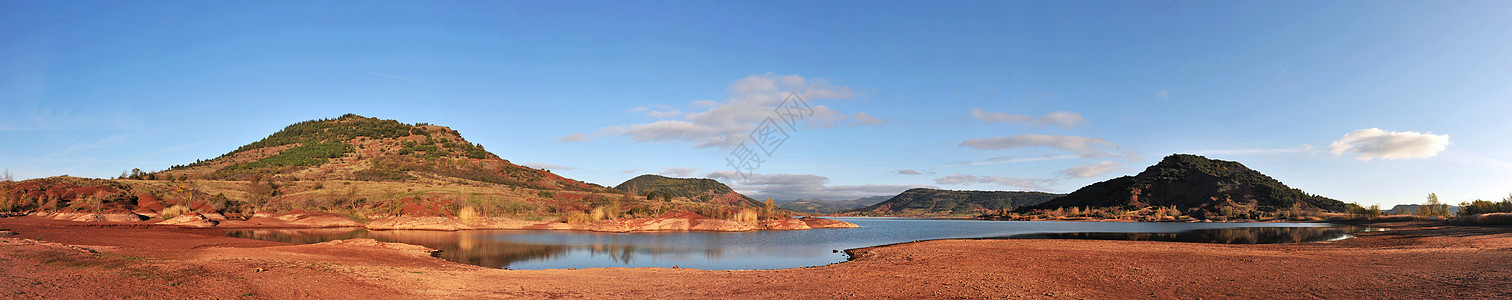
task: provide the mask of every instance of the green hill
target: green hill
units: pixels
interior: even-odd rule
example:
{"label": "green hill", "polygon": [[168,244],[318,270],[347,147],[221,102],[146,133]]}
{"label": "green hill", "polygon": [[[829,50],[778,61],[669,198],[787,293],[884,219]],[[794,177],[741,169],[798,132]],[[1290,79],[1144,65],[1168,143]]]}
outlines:
{"label": "green hill", "polygon": [[1273,212],[1296,209],[1317,210],[1336,212],[1344,211],[1344,202],[1308,193],[1287,186],[1279,181],[1234,161],[1215,160],[1196,155],[1174,154],[1134,176],[1124,176],[1086,186],[1069,194],[1038,205],[1020,208],[1018,212],[1076,207],[1085,208],[1111,208],[1135,210],[1151,207],[1174,207],[1185,214],[1200,217],[1219,215],[1249,215],[1248,212]]}
{"label": "green hill", "polygon": [[304,180],[412,181],[438,180],[445,181],[449,179],[499,184],[538,189],[607,192],[607,188],[559,176],[548,171],[516,165],[461,137],[460,133],[450,128],[422,123],[407,124],[396,121],[348,114],[337,118],[306,121],[293,124],[260,140],[240,147],[216,158],[173,167],[164,172],[132,175],[136,180],[143,176],[194,179],[232,180],[250,180],[254,178],[274,178]]}
{"label": "green hill", "polygon": [[753,207],[762,207],[763,203],[736,192],[724,184],[712,179],[700,178],[674,178],[650,174],[646,174],[633,178],[615,186],[614,189],[646,197],[650,199],[681,199],[687,201],[726,204]]}
{"label": "green hill", "polygon": [[1010,209],[1042,203],[1061,195],[1042,192],[1012,191],[963,191],[920,188],[908,190],[880,203],[848,211],[864,215],[973,215]]}
{"label": "green hill", "polygon": [[892,198],[892,196],[874,196],[848,200],[831,200],[811,199],[781,200],[775,201],[777,206],[800,213],[819,214],[828,214],[860,208],[882,202]]}

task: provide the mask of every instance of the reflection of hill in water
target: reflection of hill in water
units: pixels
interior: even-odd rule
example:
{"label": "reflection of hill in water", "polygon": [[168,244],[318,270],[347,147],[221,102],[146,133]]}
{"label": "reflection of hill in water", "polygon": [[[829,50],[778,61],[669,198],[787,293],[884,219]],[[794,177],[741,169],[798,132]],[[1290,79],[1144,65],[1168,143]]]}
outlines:
{"label": "reflection of hill in water", "polygon": [[1038,233],[1017,235],[1006,237],[1013,239],[1085,239],[1108,240],[1138,240],[1228,244],[1264,244],[1312,242],[1334,240],[1348,237],[1349,233],[1364,231],[1366,227],[1346,226],[1344,227],[1255,227],[1194,230],[1174,233],[1141,233],[1107,232],[1049,233]]}
{"label": "reflection of hill in water", "polygon": [[556,245],[513,242],[495,236],[503,233],[482,231],[459,231],[455,232],[435,231],[372,231],[356,228],[326,228],[322,229],[271,229],[227,230],[227,236],[289,243],[308,244],[344,239],[369,238],[381,241],[419,245],[443,251],[438,256],[451,261],[487,267],[506,268],[516,262],[565,258],[571,251],[585,251],[591,255],[608,257],[615,262],[630,265],[638,258],[654,258],[668,255],[701,254],[708,259],[717,260],[724,255],[724,249],[714,248],[697,250],[618,244]]}
{"label": "reflection of hill in water", "polygon": [[567,251],[568,247],[561,246],[520,243],[497,240],[492,238],[487,234],[465,231],[451,232],[431,231],[367,231],[368,237],[383,241],[422,245],[431,248],[442,250],[439,256],[444,259],[467,264],[489,267],[504,268],[517,261],[550,257]]}

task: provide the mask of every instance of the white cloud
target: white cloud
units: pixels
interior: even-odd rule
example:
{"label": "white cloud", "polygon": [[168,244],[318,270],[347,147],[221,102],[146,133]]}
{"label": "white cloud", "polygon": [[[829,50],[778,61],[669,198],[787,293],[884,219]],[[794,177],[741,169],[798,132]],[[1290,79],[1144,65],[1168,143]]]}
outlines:
{"label": "white cloud", "polygon": [[1043,156],[1022,157],[1002,156],[989,158],[982,161],[969,161],[961,162],[960,165],[971,166],[995,164],[1016,163],[1053,160],[1076,159],[1083,157],[1079,155],[1041,155]]}
{"label": "white cloud", "polygon": [[851,117],[854,118],[858,124],[863,125],[882,125],[888,121],[875,118],[864,112],[858,112]]}
{"label": "white cloud", "polygon": [[1103,161],[1095,164],[1091,164],[1075,166],[1061,172],[1072,177],[1083,178],[1097,177],[1117,170],[1122,166],[1120,164],[1110,161]]}
{"label": "white cloud", "polygon": [[1341,139],[1330,144],[1330,152],[1337,155],[1353,154],[1357,160],[1367,161],[1374,159],[1405,159],[1433,157],[1444,151],[1449,143],[1449,136],[1408,131],[1397,132],[1384,130],[1377,128],[1368,128],[1348,133]]}
{"label": "white cloud", "polygon": [[[839,125],[849,117],[826,106],[814,103],[830,99],[840,99],[854,97],[855,93],[848,87],[831,85],[823,78],[807,79],[797,75],[778,76],[769,73],[762,75],[753,75],[734,82],[729,88],[732,94],[726,101],[693,101],[690,106],[697,109],[690,112],[663,108],[643,107],[631,110],[635,112],[646,112],[654,118],[663,118],[681,116],[681,119],[661,120],[649,123],[607,127],[600,132],[625,136],[636,142],[673,142],[692,143],[696,147],[709,147],[732,148],[747,139],[748,133],[768,117],[777,117],[773,109],[791,93],[796,93],[810,104],[813,114],[804,118],[804,127],[823,128]],[[882,121],[859,113],[855,124],[875,125]]]}
{"label": "white cloud", "polygon": [[588,135],[581,133],[574,133],[560,138],[559,139],[560,142],[568,143],[579,142],[583,142],[589,140]]}
{"label": "white cloud", "polygon": [[1079,126],[1087,120],[1081,115],[1077,113],[1065,111],[1055,111],[1057,112],[1052,112],[1036,120],[1036,126],[1050,125],[1071,128]]}
{"label": "white cloud", "polygon": [[974,183],[987,183],[1021,188],[1035,190],[1047,190],[1046,185],[1054,185],[1057,181],[1053,179],[1039,179],[997,176],[975,176],[958,173],[934,179],[934,183],[945,185],[962,185]]}
{"label": "white cloud", "polygon": [[1154,93],[1155,96],[1161,99],[1167,100],[1170,99],[1170,94],[1169,92],[1165,90],[1161,90]]}
{"label": "white cloud", "polygon": [[955,185],[973,183],[977,182],[977,177],[972,175],[960,174],[953,174],[943,177],[934,179],[934,182],[938,184],[951,185]]}
{"label": "white cloud", "polygon": [[709,178],[718,179],[729,185],[738,192],[757,199],[763,199],[768,197],[785,200],[790,199],[808,199],[845,200],[884,195],[891,196],[912,188],[933,188],[926,185],[901,185],[879,184],[851,185],[830,185],[827,177],[809,174],[753,174],[743,183],[738,180],[729,180],[741,176],[732,171],[719,171],[705,175]]}
{"label": "white cloud", "polygon": [[630,169],[632,170],[627,170],[620,172],[623,174],[628,174],[637,173],[643,171],[643,169]]}
{"label": "white cloud", "polygon": [[1015,123],[1035,126],[1035,127],[1058,126],[1068,128],[1074,128],[1086,123],[1086,119],[1078,113],[1066,111],[1059,111],[1047,113],[1046,115],[1037,117],[1028,115],[1011,114],[1004,112],[992,112],[986,111],[980,108],[976,108],[971,111],[972,117],[985,123]]}
{"label": "white cloud", "polygon": [[647,116],[653,118],[666,118],[679,116],[683,114],[683,111],[672,107],[660,104],[653,104],[651,105],[638,107],[628,110],[628,112],[637,113],[646,113]]}
{"label": "white cloud", "polygon": [[665,118],[679,116],[683,114],[682,110],[674,109],[664,111],[653,111],[648,113],[648,116],[655,118]]}
{"label": "white cloud", "polygon": [[657,174],[668,176],[679,177],[687,177],[691,175],[699,169],[694,168],[678,167],[666,167],[661,171]]}
{"label": "white cloud", "polygon": [[900,170],[896,171],[896,174],[901,175],[922,175],[922,173],[918,171],[909,169],[903,169],[905,170]]}
{"label": "white cloud", "polygon": [[1049,147],[1072,152],[1082,157],[1089,158],[1120,157],[1132,160],[1137,160],[1137,153],[1123,150],[1120,146],[1102,139],[1076,136],[1068,136],[1033,134],[1023,134],[1010,137],[998,137],[975,139],[968,139],[959,145],[983,150],[1005,149],[1027,147]]}
{"label": "white cloud", "polygon": [[525,162],[520,164],[525,166],[539,169],[552,170],[571,170],[578,169],[575,167],[566,166],[547,163],[537,162]]}

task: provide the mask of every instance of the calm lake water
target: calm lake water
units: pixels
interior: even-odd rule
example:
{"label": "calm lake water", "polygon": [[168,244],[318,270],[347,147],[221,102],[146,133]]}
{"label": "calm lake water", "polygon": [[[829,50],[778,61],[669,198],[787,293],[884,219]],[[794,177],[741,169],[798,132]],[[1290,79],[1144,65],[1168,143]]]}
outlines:
{"label": "calm lake water", "polygon": [[951,220],[904,218],[834,218],[857,224],[862,228],[802,230],[798,231],[602,233],[552,230],[396,231],[369,231],[362,229],[277,229],[227,230],[229,236],[294,243],[315,243],[339,239],[364,238],[421,245],[442,250],[440,256],[448,260],[481,266],[514,269],[554,269],[610,267],[678,267],[714,270],[792,268],[825,265],[848,259],[841,250],[923,240],[958,238],[1076,238],[1152,240],[1194,242],[1248,243],[1304,242],[1340,239],[1360,229],[1315,223],[1141,223],[1119,222],[1042,222]]}

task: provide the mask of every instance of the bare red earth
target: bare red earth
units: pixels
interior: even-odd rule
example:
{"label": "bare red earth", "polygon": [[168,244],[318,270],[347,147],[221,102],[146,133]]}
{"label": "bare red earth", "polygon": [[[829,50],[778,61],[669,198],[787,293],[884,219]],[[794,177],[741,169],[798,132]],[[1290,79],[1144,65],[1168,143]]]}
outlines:
{"label": "bare red earth", "polygon": [[484,268],[427,257],[405,247],[366,242],[298,245],[224,237],[219,229],[188,229],[162,226],[86,224],[23,217],[0,219],[0,227],[19,234],[0,238],[0,298],[479,298],[994,298],[1007,297],[1104,299],[1109,298],[1512,298],[1512,229],[1505,227],[1455,227],[1423,223],[1388,224],[1392,231],[1360,233],[1358,238],[1322,243],[1265,245],[1224,245],[1136,241],[1056,240],[941,240],[857,249],[854,261],[813,268],[742,271],[715,271],[655,268],[517,271]]}

